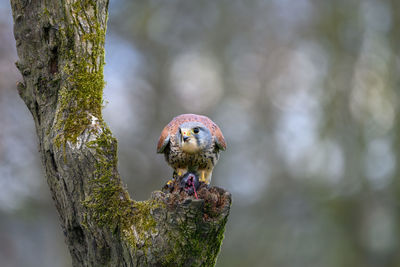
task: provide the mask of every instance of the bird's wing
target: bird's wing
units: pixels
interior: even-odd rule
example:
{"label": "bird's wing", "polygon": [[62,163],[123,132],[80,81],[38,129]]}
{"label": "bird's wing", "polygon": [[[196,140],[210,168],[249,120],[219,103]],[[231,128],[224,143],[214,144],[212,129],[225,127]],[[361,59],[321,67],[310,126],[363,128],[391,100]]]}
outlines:
{"label": "bird's wing", "polygon": [[213,132],[213,136],[215,136],[215,142],[219,149],[224,150],[226,149],[226,143],[223,135],[221,131],[217,125],[215,124],[214,124],[216,127],[214,131]]}
{"label": "bird's wing", "polygon": [[157,147],[157,153],[163,153],[165,148],[166,148],[169,143],[170,139],[169,128],[168,126],[170,125],[167,125],[163,130],[160,135]]}

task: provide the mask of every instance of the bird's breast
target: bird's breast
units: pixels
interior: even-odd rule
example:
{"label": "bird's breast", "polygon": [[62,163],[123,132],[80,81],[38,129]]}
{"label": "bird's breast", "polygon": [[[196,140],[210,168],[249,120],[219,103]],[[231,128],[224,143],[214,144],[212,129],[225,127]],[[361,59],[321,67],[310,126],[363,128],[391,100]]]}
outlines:
{"label": "bird's breast", "polygon": [[167,162],[174,168],[204,169],[206,168],[213,167],[218,159],[218,153],[209,150],[203,151],[196,153],[187,153],[183,151],[178,147],[171,147],[170,151],[165,154]]}

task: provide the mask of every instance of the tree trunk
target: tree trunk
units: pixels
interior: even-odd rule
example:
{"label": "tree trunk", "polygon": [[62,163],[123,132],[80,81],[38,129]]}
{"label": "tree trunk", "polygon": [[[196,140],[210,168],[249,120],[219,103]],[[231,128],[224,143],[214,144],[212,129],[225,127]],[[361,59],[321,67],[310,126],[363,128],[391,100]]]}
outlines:
{"label": "tree trunk", "polygon": [[204,188],[199,191],[200,199],[193,199],[177,189],[172,193],[155,191],[149,200],[141,202],[132,200],[121,182],[117,169],[117,142],[101,117],[102,102],[105,30],[107,19],[108,0],[67,0],[61,1],[39,0],[11,0],[14,22],[14,32],[19,59],[16,64],[23,76],[23,81],[17,84],[18,92],[33,115],[40,146],[40,152],[50,190],[59,214],[66,241],[72,257],[73,266],[214,266],[220,248],[231,202],[230,193],[218,188]]}

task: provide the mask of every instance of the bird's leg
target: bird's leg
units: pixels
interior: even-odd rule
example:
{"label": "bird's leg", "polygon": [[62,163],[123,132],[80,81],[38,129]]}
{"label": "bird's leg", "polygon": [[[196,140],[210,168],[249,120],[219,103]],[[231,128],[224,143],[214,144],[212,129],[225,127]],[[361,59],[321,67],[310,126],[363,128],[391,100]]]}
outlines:
{"label": "bird's leg", "polygon": [[200,172],[200,176],[199,181],[202,182],[206,182],[205,179],[205,171],[203,170]]}
{"label": "bird's leg", "polygon": [[181,177],[186,173],[188,172],[187,168],[176,168],[175,170],[174,168],[173,179],[170,180],[166,183],[168,184],[172,184],[174,180],[178,180]]}
{"label": "bird's leg", "polygon": [[187,173],[187,169],[183,168],[178,168],[174,169],[174,170],[172,179],[168,180],[165,186],[166,188],[171,189],[174,187],[174,183],[177,179],[178,182],[182,176],[186,173]]}
{"label": "bird's leg", "polygon": [[173,174],[173,178],[168,181],[167,182],[165,187],[169,189],[172,189],[175,181],[180,181],[180,179],[186,172],[187,174],[187,169],[183,168],[175,168]]}
{"label": "bird's leg", "polygon": [[176,171],[178,177],[180,177],[189,171],[188,170],[187,168],[178,168],[174,171]]}
{"label": "bird's leg", "polygon": [[205,184],[209,185],[211,181],[212,171],[206,169],[204,170],[200,170],[200,176],[199,180],[200,182],[204,182]]}

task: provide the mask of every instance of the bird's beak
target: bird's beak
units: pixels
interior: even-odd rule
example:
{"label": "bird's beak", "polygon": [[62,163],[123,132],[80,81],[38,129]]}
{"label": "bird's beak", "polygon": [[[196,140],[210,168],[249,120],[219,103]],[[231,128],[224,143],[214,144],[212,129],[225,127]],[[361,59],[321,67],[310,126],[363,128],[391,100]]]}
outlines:
{"label": "bird's beak", "polygon": [[181,129],[181,131],[182,141],[185,142],[190,138],[191,134],[190,129]]}

